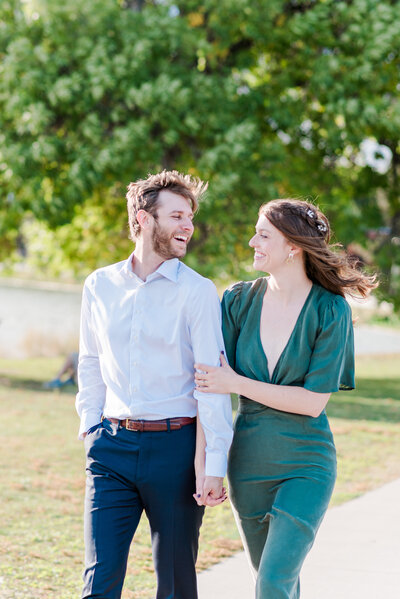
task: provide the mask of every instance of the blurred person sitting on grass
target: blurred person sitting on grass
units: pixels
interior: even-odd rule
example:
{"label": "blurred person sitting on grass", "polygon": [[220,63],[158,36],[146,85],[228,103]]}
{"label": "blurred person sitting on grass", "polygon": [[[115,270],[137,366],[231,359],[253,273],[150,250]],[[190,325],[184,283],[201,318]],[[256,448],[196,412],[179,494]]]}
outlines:
{"label": "blurred person sitting on grass", "polygon": [[[43,384],[43,388],[48,389],[58,389],[70,385],[77,385],[77,372],[79,356],[79,352],[70,352],[67,356],[64,362],[59,370],[56,375],[55,378]],[[63,379],[66,374],[68,378]]]}

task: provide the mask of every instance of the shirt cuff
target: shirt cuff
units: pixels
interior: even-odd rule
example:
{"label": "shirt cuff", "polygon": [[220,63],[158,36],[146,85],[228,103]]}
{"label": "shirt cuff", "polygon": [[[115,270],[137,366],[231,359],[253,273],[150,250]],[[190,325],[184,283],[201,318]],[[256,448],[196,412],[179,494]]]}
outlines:
{"label": "shirt cuff", "polygon": [[89,430],[92,427],[100,423],[101,421],[101,414],[91,412],[84,414],[82,414],[78,437],[79,440],[83,440],[84,438],[83,434]]}
{"label": "shirt cuff", "polygon": [[207,476],[224,477],[226,473],[227,469],[227,457],[224,453],[208,452],[206,450],[205,469],[205,475]]}

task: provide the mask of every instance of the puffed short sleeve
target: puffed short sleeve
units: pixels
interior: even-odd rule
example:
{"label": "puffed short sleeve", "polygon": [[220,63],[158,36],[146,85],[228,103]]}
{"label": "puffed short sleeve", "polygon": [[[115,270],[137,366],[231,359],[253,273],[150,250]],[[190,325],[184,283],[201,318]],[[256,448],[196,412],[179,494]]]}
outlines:
{"label": "puffed short sleeve", "polygon": [[233,285],[224,292],[221,306],[222,308],[222,328],[226,353],[229,364],[235,370],[235,360],[237,339],[240,331],[238,315],[239,316],[240,299],[243,283],[240,282]]}
{"label": "puffed short sleeve", "polygon": [[340,296],[335,296],[323,309],[321,316],[321,325],[315,341],[308,370],[304,380],[304,388],[315,392],[326,393],[354,389],[354,336],[351,309],[346,300]]}

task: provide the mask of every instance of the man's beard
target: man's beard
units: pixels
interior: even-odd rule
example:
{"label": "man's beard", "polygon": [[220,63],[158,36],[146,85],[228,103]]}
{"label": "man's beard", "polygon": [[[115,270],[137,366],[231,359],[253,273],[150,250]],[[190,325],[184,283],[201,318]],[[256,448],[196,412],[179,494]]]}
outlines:
{"label": "man's beard", "polygon": [[183,257],[186,253],[186,247],[183,252],[179,252],[173,248],[173,238],[160,227],[156,220],[155,222],[152,235],[153,249],[158,255],[162,257],[166,260],[172,259],[178,257]]}

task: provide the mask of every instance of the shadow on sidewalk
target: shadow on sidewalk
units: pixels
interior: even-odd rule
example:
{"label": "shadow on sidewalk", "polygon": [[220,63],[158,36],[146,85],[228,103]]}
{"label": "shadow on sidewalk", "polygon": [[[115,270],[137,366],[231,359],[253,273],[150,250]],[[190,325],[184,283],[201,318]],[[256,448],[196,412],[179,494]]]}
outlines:
{"label": "shadow on sidewalk", "polygon": [[5,388],[26,390],[39,391],[43,393],[53,393],[56,391],[57,393],[70,394],[75,395],[77,391],[77,387],[74,385],[70,385],[57,389],[47,389],[43,388],[44,381],[27,378],[23,378],[23,377],[0,374],[0,386]]}

